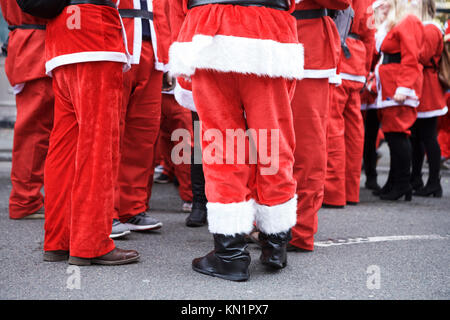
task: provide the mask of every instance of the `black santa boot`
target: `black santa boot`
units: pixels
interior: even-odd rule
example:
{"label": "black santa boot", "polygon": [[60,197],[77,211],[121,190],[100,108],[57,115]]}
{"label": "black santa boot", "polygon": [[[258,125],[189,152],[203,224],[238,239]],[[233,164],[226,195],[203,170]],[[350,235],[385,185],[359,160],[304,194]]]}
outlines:
{"label": "black santa boot", "polygon": [[259,233],[259,238],[261,245],[261,252],[260,261],[265,265],[277,269],[281,269],[287,266],[287,245],[292,238],[290,229],[289,231],[275,234],[266,234],[262,232]]}
{"label": "black santa boot", "polygon": [[213,234],[214,240],[214,247],[216,248],[204,257],[197,258],[192,261],[192,267],[194,271],[211,276],[233,281],[245,281],[249,279],[249,273],[248,268],[251,260],[249,252],[246,249],[248,244],[246,242],[243,234],[238,234],[233,236],[229,236],[221,234]]}

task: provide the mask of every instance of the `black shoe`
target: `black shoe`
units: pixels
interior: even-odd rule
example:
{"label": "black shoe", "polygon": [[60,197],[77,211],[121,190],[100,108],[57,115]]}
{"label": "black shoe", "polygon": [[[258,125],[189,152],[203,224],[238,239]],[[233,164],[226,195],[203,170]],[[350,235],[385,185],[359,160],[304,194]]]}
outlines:
{"label": "black shoe", "polygon": [[411,182],[411,186],[414,191],[417,191],[423,188],[424,186],[424,185],[421,174],[420,176],[414,177],[412,177]]}
{"label": "black shoe", "polygon": [[354,206],[358,205],[358,202],[348,201],[345,203],[348,205]]}
{"label": "black shoe", "polygon": [[290,243],[288,243],[287,246],[287,252],[313,252],[313,250],[310,250],[302,248],[295,246]]}
{"label": "black shoe", "polygon": [[188,217],[186,219],[186,226],[191,227],[200,227],[206,225],[207,221],[207,211],[206,204],[202,203],[194,202],[192,205],[192,210]]}
{"label": "black shoe", "polygon": [[378,191],[382,188],[378,185],[377,181],[377,177],[370,177],[369,179],[368,177],[365,183],[365,188],[371,190]]}
{"label": "black shoe", "polygon": [[346,206],[340,205],[334,205],[323,203],[322,206],[322,208],[335,209],[342,209]]}
{"label": "black shoe", "polygon": [[405,201],[411,201],[412,199],[412,188],[409,186],[403,187],[399,187],[395,186],[387,193],[381,194],[380,197],[381,200],[388,200],[393,201],[398,200],[402,197],[404,196]]}
{"label": "black shoe", "polygon": [[424,187],[414,192],[414,195],[422,197],[427,197],[432,196],[436,198],[441,198],[443,194],[443,190],[441,185],[439,181],[437,184],[428,184]]}
{"label": "black shoe", "polygon": [[287,245],[291,238],[291,231],[274,234],[270,234],[268,235],[262,232],[259,233],[259,239],[261,243],[261,252],[260,261],[265,265],[277,269],[281,269],[287,266]]}
{"label": "black shoe", "polygon": [[219,234],[213,234],[214,240],[214,247],[216,248],[204,257],[197,258],[192,261],[192,267],[194,271],[211,276],[233,281],[245,281],[249,279],[249,273],[248,268],[251,260],[249,252],[246,250],[247,244],[243,235],[227,236]]}

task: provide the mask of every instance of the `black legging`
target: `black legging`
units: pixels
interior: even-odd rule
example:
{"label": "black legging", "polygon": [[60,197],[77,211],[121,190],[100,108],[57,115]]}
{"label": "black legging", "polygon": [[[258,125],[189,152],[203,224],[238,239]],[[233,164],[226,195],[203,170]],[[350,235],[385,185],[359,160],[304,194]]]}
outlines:
{"label": "black legging", "polygon": [[366,111],[365,122],[364,150],[363,158],[364,160],[364,168],[365,174],[367,178],[376,178],[377,176],[376,166],[377,160],[377,148],[376,143],[379,129],[380,125],[377,114],[377,109],[370,109]]}
{"label": "black legging", "polygon": [[412,167],[412,175],[413,179],[421,176],[423,162],[425,153],[426,153],[429,165],[429,174],[428,183],[435,183],[439,180],[441,151],[437,138],[437,117],[430,118],[418,118],[411,129],[411,141],[413,150]]}

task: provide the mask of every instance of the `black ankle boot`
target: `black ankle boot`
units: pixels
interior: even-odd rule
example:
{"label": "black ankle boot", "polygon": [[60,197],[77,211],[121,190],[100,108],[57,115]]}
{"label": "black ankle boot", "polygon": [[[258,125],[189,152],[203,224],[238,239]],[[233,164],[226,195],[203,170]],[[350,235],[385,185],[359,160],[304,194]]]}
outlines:
{"label": "black ankle boot", "polygon": [[244,281],[248,280],[249,276],[248,268],[251,260],[249,252],[246,249],[248,245],[245,240],[244,235],[227,236],[220,234],[213,234],[214,240],[214,247],[216,248],[204,257],[194,259],[192,263],[193,270],[200,273],[233,281]]}
{"label": "black ankle boot", "polygon": [[382,188],[378,185],[377,180],[377,176],[367,176],[365,184],[365,188],[371,190],[376,191],[378,191]]}
{"label": "black ankle boot", "polygon": [[207,212],[206,203],[194,202],[193,201],[192,209],[191,213],[189,215],[186,219],[186,226],[191,227],[200,227],[206,225],[207,221]]}
{"label": "black ankle boot", "polygon": [[422,174],[418,175],[413,175],[411,179],[411,186],[414,191],[417,191],[423,188],[424,186],[424,184],[422,178]]}
{"label": "black ankle boot", "polygon": [[276,269],[281,269],[287,266],[287,243],[292,239],[290,230],[288,231],[275,234],[271,234],[267,235],[260,231],[259,238],[262,247],[261,252],[260,260],[264,265],[269,266]]}
{"label": "black ankle boot", "polygon": [[416,191],[414,194],[415,195],[423,197],[428,197],[432,195],[433,197],[437,198],[441,198],[443,194],[443,190],[439,179],[437,182],[433,183],[427,182],[426,186]]}

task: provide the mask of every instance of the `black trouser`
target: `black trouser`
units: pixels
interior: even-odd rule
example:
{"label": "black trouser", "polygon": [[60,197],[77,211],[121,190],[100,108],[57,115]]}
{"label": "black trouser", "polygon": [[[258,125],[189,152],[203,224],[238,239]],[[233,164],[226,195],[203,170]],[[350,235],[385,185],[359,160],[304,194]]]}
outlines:
{"label": "black trouser", "polygon": [[433,117],[431,118],[418,118],[411,129],[412,159],[412,177],[413,179],[421,176],[422,169],[425,153],[426,153],[429,165],[429,174],[428,183],[434,183],[438,182],[440,173],[440,164],[441,152],[437,137],[437,129],[438,117]]}
{"label": "black trouser", "polygon": [[364,169],[367,180],[368,179],[377,177],[376,165],[377,163],[377,147],[376,145],[378,133],[380,125],[377,114],[377,109],[370,109],[366,111],[365,121],[364,150],[363,156],[364,164]]}
{"label": "black trouser", "polygon": [[[197,128],[199,119],[197,112],[192,112],[192,122],[194,134],[194,145],[191,151],[191,180],[193,196],[193,204],[202,204],[206,205],[207,201],[205,193],[205,182],[202,164],[201,159],[201,153],[202,155],[201,146],[201,140],[199,136],[195,136],[198,135],[200,130],[195,130],[196,124],[197,121]],[[195,160],[200,163],[195,163],[194,159]]]}

